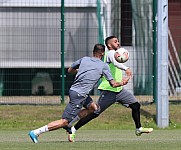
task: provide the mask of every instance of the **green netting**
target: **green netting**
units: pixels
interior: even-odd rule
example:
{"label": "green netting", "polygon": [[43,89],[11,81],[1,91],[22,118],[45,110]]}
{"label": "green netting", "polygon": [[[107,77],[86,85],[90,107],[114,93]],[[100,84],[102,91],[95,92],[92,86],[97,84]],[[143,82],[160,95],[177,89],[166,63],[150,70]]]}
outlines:
{"label": "green netting", "polygon": [[151,0],[144,0],[134,1],[132,0],[132,4],[133,22],[134,33],[133,34],[133,44],[135,51],[134,56],[135,62],[134,71],[137,75],[134,78],[134,88],[135,94],[140,94],[151,95],[153,90],[153,49],[152,24],[152,14],[153,16],[152,10],[153,6],[153,1]]}
{"label": "green netting", "polygon": [[[61,26],[61,1],[57,0],[34,0],[30,1],[26,0],[9,0],[0,2],[0,97],[1,103],[13,103],[13,98],[19,96],[24,96],[34,103],[38,101],[44,102],[46,97],[51,96],[50,100],[53,102],[60,98],[63,88],[66,96],[68,95],[68,91],[73,81],[74,76],[67,73],[67,69],[72,62],[84,56],[92,56],[92,51],[94,44],[104,42],[105,37],[112,35],[116,35],[119,39],[122,46],[130,51],[130,60],[125,64],[133,70],[133,78],[125,88],[129,90],[137,96],[143,95],[148,96],[148,100],[152,100],[153,88],[153,37],[152,32],[153,0],[93,0],[73,0],[65,1],[64,14],[65,20],[63,29]],[[173,38],[176,49],[180,49],[180,26],[173,27],[180,22],[179,14],[173,11],[170,15],[172,15],[170,25],[171,34]],[[64,52],[65,82],[64,89],[62,84],[61,47],[64,43]],[[175,8],[180,1],[171,1],[170,4]],[[96,96],[100,93],[95,88],[91,94]],[[61,30],[65,31],[63,38],[61,35]],[[177,12],[180,12],[179,7]]]}

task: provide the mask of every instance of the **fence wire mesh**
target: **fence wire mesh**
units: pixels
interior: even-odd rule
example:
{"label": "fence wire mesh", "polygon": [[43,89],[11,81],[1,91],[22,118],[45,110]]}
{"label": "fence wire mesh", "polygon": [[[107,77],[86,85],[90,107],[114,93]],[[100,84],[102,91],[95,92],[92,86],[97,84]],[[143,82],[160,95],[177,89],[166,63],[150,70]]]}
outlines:
{"label": "fence wire mesh", "polygon": [[[62,6],[60,0],[40,0],[9,0],[0,2],[0,104],[16,103],[23,104],[55,104],[60,103],[62,92],[64,92],[67,100],[68,91],[75,77],[67,73],[67,69],[72,62],[84,56],[92,56],[92,50],[95,43],[104,43],[104,39],[108,36],[113,35],[117,36],[121,42],[121,46],[129,50],[130,54],[130,59],[125,65],[129,66],[132,70],[134,75],[132,80],[125,87],[142,101],[152,101],[153,99],[153,84],[153,70],[155,69],[153,65],[153,37],[152,33],[153,29],[152,21],[153,13],[153,0],[140,0],[136,1],[130,0],[75,0],[65,0],[64,13],[65,19],[64,28],[61,28],[61,12]],[[180,86],[180,50],[181,44],[180,40],[181,36],[181,4],[180,0],[169,0],[169,49],[170,53],[169,58],[169,91],[170,99],[175,100],[179,100],[181,91]],[[65,80],[64,91],[62,91],[61,63],[61,44],[64,44]],[[94,95],[96,100],[99,93],[96,88],[90,93]],[[65,31],[64,39],[61,39],[61,30]]]}

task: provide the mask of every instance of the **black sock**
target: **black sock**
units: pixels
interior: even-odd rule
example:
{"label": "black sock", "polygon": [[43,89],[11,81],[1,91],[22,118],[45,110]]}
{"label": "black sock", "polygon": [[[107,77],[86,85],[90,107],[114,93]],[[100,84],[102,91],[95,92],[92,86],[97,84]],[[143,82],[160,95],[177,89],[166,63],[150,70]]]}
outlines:
{"label": "black sock", "polygon": [[99,116],[98,114],[92,113],[87,116],[79,120],[74,127],[76,130],[77,130],[84,125],[93,119]]}
{"label": "black sock", "polygon": [[72,134],[71,128],[67,126],[63,127],[63,129],[64,129],[70,134]]}
{"label": "black sock", "polygon": [[136,128],[140,128],[141,127],[140,116],[140,105],[137,101],[136,103],[130,104],[129,106],[132,110],[132,117],[135,123]]}

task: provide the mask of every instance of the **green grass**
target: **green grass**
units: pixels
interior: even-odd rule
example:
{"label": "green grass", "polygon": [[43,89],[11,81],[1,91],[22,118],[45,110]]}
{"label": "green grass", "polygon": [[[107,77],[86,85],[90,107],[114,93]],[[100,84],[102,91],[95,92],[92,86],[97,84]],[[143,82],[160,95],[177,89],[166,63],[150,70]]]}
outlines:
{"label": "green grass", "polygon": [[[31,129],[48,123],[52,121],[60,119],[62,113],[65,107],[65,105],[57,106],[40,106],[18,105],[10,105],[8,106],[0,106],[0,129]],[[116,104],[109,108],[97,118],[92,121],[87,125],[83,128],[88,129],[130,129],[130,128],[134,129],[134,126],[133,121],[131,117],[131,110],[120,105]],[[149,106],[144,108],[144,115],[141,116],[143,125],[146,126],[152,126],[156,127],[156,125],[154,119],[154,108],[153,106]]]}
{"label": "green grass", "polygon": [[0,131],[0,138],[1,136],[0,145],[0,150],[34,150],[32,149],[40,150],[48,150],[52,149],[57,150],[63,149],[74,150],[98,150],[102,149],[107,150],[121,150],[119,149],[134,150],[136,149],[141,150],[180,150],[181,144],[180,140],[181,130],[156,130],[150,134],[145,134],[139,137],[135,135],[133,130],[80,130],[77,134],[77,139],[75,143],[71,143],[67,142],[67,136],[63,130],[59,130],[47,133],[42,135],[39,139],[39,143],[37,144],[32,143],[28,136],[28,131],[24,130],[25,131]]}
{"label": "green grass", "polygon": [[159,129],[156,124],[155,120],[156,116],[156,107],[154,104],[141,107],[141,121],[143,126],[148,127],[153,127],[154,129],[153,133],[149,134],[145,134],[138,138],[134,133],[134,129],[135,129],[133,121],[131,117],[131,110],[120,105],[117,104],[113,105],[104,112],[100,116],[84,126],[77,133],[76,143],[71,143],[67,142],[67,136],[64,130],[62,129],[45,134],[41,135],[39,139],[40,143],[36,144],[32,143],[28,136],[28,132],[33,129],[37,128],[46,124],[52,121],[59,119],[66,105],[56,106],[41,106],[19,105],[0,105],[0,150],[16,150],[33,149],[40,150],[59,149],[82,150],[80,149],[93,150],[91,149],[98,150],[102,149],[106,150],[119,149],[133,150],[137,149],[142,150],[179,150],[181,146],[180,138],[181,132],[181,121],[180,116],[181,112],[180,105],[170,104],[169,111],[170,126],[165,129]]}
{"label": "green grass", "polygon": [[[1,129],[6,130],[6,129],[15,130],[27,130],[41,126],[46,124],[52,121],[60,119],[62,113],[65,107],[65,105],[48,106],[44,106],[18,105],[1,105],[0,108],[0,131]],[[128,108],[123,107],[123,106],[118,104],[114,104],[105,111],[97,118],[92,121],[83,127],[83,129],[134,129],[134,124],[131,115],[131,110]],[[148,126],[152,127],[157,128],[155,120],[156,116],[156,107],[153,103],[152,105],[142,106],[141,109],[141,118],[142,126],[148,127]],[[171,104],[169,108],[169,113],[170,125],[168,129],[181,129],[181,121],[180,117],[181,111],[180,107],[181,105],[177,105]]]}

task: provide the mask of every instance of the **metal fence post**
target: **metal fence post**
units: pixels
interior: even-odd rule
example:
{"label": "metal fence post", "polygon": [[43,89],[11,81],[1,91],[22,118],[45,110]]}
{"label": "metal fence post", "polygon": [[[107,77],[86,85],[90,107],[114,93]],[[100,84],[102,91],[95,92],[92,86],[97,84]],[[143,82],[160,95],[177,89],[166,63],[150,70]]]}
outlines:
{"label": "metal fence post", "polygon": [[62,84],[61,100],[62,100],[61,103],[64,103],[65,85],[65,72],[64,68],[65,70],[64,63],[64,29],[65,31],[64,26],[64,0],[61,0],[61,74],[62,72],[61,79],[62,77],[61,83],[62,81],[61,86]]}
{"label": "metal fence post", "polygon": [[164,128],[169,126],[169,116],[168,92],[168,0],[159,0],[158,3],[158,29],[157,38],[158,36],[157,43],[157,67],[158,65],[157,70],[157,123],[158,127]]}
{"label": "metal fence post", "polygon": [[157,64],[156,60],[157,54],[157,0],[153,0],[153,16],[152,20],[153,24],[153,31],[152,29],[153,35],[153,102],[155,103],[157,101],[156,99],[157,87],[156,89],[157,85],[156,75],[157,73]]}

